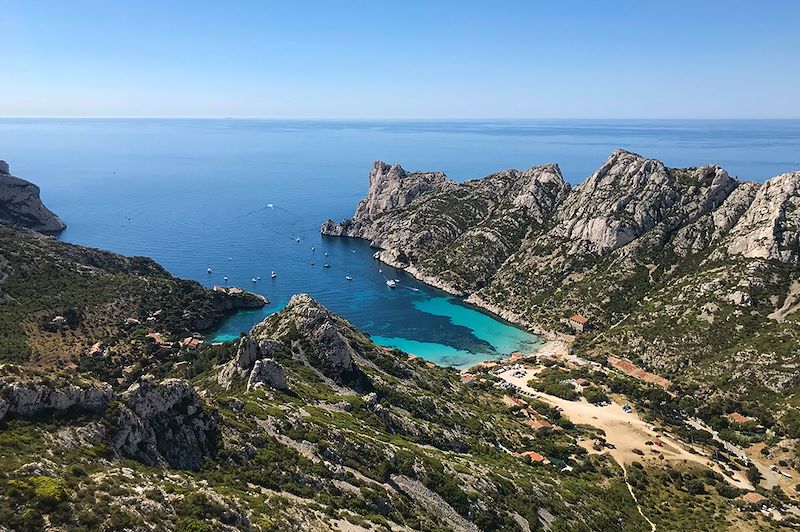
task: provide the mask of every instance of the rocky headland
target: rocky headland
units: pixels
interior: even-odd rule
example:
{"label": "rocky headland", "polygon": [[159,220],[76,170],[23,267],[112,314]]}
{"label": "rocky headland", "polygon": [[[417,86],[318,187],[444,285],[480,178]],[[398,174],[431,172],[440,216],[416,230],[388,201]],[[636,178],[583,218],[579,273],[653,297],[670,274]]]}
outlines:
{"label": "rocky headland", "polygon": [[574,188],[564,181],[557,165],[549,164],[523,171],[509,170],[457,184],[440,173],[407,172],[396,165],[373,164],[368,193],[350,220],[323,223],[322,234],[363,238],[376,248],[375,257],[540,334],[570,333],[566,320],[574,314],[587,315],[595,332],[578,338],[578,347],[614,352],[622,350],[646,365],[673,377],[682,375],[706,383],[730,376],[719,356],[748,360],[746,372],[726,392],[742,393],[747,386],[757,394],[788,389],[799,383],[784,342],[753,342],[753,336],[783,338],[800,347],[800,335],[771,317],[797,311],[792,284],[797,279],[800,256],[800,172],[785,173],[761,184],[737,180],[718,165],[671,169],[659,161],[617,149],[598,170]]}
{"label": "rocky headland", "polygon": [[11,175],[9,165],[4,161],[0,160],[0,222],[13,224],[35,230],[43,234],[54,235],[59,233],[66,228],[66,224],[55,214],[45,207],[40,198],[40,189],[35,184],[15,176]]}

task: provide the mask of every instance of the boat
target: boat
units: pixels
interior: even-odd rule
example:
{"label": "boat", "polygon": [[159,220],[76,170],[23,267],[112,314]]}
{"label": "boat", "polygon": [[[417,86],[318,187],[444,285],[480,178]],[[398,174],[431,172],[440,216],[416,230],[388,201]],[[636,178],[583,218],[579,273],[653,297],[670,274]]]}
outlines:
{"label": "boat", "polygon": [[300,240],[300,237],[296,237],[295,240],[296,242],[300,242],[301,238]]}
{"label": "boat", "polygon": [[419,289],[414,287],[409,287],[410,290],[415,292],[419,292]]}
{"label": "boat", "polygon": [[272,271],[271,274],[271,278],[273,278],[273,279],[277,277],[277,273],[274,271]]}
{"label": "boat", "polygon": [[311,250],[312,252],[315,251],[315,247],[312,246]]}
{"label": "boat", "polygon": [[272,208],[275,206],[271,203],[268,203],[267,206],[267,208]]}
{"label": "boat", "polygon": [[255,284],[257,282],[256,278],[252,278],[251,281],[251,282]]}
{"label": "boat", "polygon": [[257,275],[256,280],[261,280],[260,276],[258,276]]}
{"label": "boat", "polygon": [[212,268],[208,267],[210,268],[207,268],[207,273],[209,274],[213,273],[213,272]]}
{"label": "boat", "polygon": [[323,266],[323,268],[330,268],[330,264],[326,263]]}
{"label": "boat", "polygon": [[378,273],[382,273],[382,269],[377,270],[380,272]]}
{"label": "boat", "polygon": [[323,254],[326,256],[328,256],[328,252],[327,251]]}
{"label": "boat", "polygon": [[395,288],[397,283],[396,282],[395,280],[390,279],[386,281],[386,285],[390,288]]}
{"label": "boat", "polygon": [[348,275],[344,277],[346,278],[345,279],[349,281],[352,281],[352,277]]}
{"label": "boat", "polygon": [[223,279],[226,283],[228,281],[228,277],[226,275],[225,277],[224,275]]}

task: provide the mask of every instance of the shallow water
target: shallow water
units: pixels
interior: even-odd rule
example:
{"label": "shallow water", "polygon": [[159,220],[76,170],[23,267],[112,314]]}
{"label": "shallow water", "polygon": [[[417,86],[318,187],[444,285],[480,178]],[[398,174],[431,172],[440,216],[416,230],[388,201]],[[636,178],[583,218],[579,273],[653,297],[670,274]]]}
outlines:
{"label": "shallow water", "polygon": [[[237,314],[218,333],[220,338],[234,337],[287,303],[292,293],[307,292],[385,345],[395,346],[442,364],[459,365],[535,348],[538,339],[373,260],[367,242],[319,236],[321,221],[349,217],[367,189],[369,168],[374,158],[400,163],[409,170],[443,170],[456,180],[479,177],[507,167],[523,168],[547,162],[559,162],[566,179],[576,184],[595,170],[615,147],[623,147],[677,166],[719,163],[741,178],[760,180],[800,167],[800,121],[321,121],[110,119],[0,119],[0,157],[10,162],[13,173],[40,184],[44,201],[70,225],[62,235],[63,240],[154,258],[174,274],[210,285],[228,282],[266,295],[273,302],[264,310]],[[400,278],[400,286],[393,290],[384,285],[387,278]]]}

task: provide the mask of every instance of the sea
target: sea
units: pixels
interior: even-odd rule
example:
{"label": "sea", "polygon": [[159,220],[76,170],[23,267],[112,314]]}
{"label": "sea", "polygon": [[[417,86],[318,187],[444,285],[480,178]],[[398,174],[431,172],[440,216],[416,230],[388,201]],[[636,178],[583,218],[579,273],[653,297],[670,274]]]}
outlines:
{"label": "sea", "polygon": [[[620,147],[662,160],[670,166],[695,166],[715,162],[743,180],[759,181],[800,167],[800,120],[472,120],[292,121],[241,119],[166,119],[0,118],[0,157],[10,164],[12,173],[40,185],[44,202],[69,224],[61,240],[155,259],[174,275],[211,285],[240,286],[264,295],[272,302],[264,310],[240,312],[210,335],[216,341],[230,340],[286,305],[292,295],[306,292],[368,334],[376,343],[401,349],[442,365],[462,367],[482,361],[535,350],[543,343],[534,335],[374,260],[367,241],[322,237],[318,231],[323,220],[349,218],[368,187],[368,173],[374,159],[400,164],[408,170],[441,170],[457,181],[478,178],[506,168],[525,168],[551,161],[559,164],[566,179],[576,185],[598,168],[613,150]],[[387,279],[398,279],[395,290],[386,286]]]}

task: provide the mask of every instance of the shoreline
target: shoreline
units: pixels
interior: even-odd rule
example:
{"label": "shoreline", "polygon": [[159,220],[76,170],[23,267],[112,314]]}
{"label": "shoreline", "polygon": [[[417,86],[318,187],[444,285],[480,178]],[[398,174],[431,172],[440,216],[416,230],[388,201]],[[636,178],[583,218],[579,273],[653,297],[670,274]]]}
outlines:
{"label": "shoreline", "polygon": [[[455,297],[461,298],[463,302],[471,305],[541,338],[546,342],[553,341],[565,341],[565,335],[545,328],[522,318],[517,314],[485,300],[476,294],[466,294],[434,276],[421,273],[414,265],[405,266],[385,256],[385,250],[379,249],[373,254],[373,258],[389,266],[402,270],[421,282],[443,291]],[[339,238],[350,238],[362,240],[369,240],[364,238],[345,235],[324,235],[328,236],[335,236]]]}

